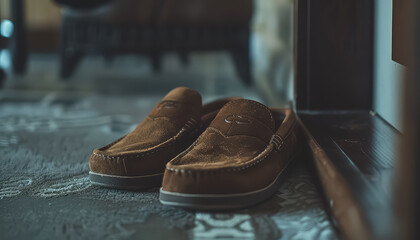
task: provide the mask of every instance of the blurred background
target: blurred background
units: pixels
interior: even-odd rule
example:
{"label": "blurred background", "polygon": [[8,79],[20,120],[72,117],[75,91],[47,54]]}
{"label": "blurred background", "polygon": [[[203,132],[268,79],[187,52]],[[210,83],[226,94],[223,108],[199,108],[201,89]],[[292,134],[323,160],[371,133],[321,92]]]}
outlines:
{"label": "blurred background", "polygon": [[0,0],[1,33],[0,50],[1,85],[3,94],[12,94],[16,91],[63,94],[77,93],[121,96],[160,95],[177,86],[187,86],[197,89],[207,99],[233,95],[245,97],[261,101],[272,106],[284,106],[292,104],[292,18],[293,0],[233,0],[229,1],[187,0],[176,1],[166,0],[147,0],[143,1],[131,0],[46,0],[28,1],[18,0]]}
{"label": "blurred background", "polygon": [[164,206],[158,202],[158,188],[136,192],[121,191],[93,186],[88,179],[88,160],[92,150],[115,140],[131,131],[169,90],[179,86],[192,87],[200,92],[204,102],[227,96],[239,96],[259,101],[271,106],[292,106],[292,18],[293,0],[35,0],[0,0],[0,87],[0,201],[0,231],[4,239],[210,239],[218,237],[236,239],[271,239],[310,238],[337,239],[338,235],[324,208],[322,197],[307,163],[299,164],[271,200],[253,208],[231,213],[196,213]]}

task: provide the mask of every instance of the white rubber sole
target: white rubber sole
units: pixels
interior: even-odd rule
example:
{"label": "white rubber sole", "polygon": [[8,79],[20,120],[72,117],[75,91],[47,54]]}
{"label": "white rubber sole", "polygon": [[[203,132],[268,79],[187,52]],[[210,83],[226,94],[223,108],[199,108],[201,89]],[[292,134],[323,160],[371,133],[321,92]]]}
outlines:
{"label": "white rubber sole", "polygon": [[160,187],[162,182],[163,177],[163,173],[155,174],[151,175],[137,176],[123,176],[103,174],[93,172],[89,171],[89,178],[92,184],[110,188],[118,189],[131,190],[136,190],[156,187]]}
{"label": "white rubber sole", "polygon": [[250,192],[233,194],[191,194],[172,192],[164,191],[161,187],[159,198],[160,202],[165,205],[197,210],[224,210],[246,208],[257,204],[271,197],[277,191],[281,184],[286,171],[290,167],[286,166],[277,176],[275,180],[270,185],[258,190]]}

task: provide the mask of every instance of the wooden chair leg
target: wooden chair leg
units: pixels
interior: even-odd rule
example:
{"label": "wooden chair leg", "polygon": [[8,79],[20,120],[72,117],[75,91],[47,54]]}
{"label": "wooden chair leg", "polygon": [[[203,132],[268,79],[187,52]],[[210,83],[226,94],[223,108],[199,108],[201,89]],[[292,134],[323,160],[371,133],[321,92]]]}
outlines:
{"label": "wooden chair leg", "polygon": [[150,55],[152,67],[155,73],[156,73],[160,72],[162,67],[161,64],[161,54],[158,52],[154,52]]}
{"label": "wooden chair leg", "polygon": [[1,67],[0,69],[0,89],[4,87],[5,79],[6,79],[6,75],[3,69]]}
{"label": "wooden chair leg", "polygon": [[252,83],[251,65],[250,52],[250,28],[244,28],[246,29],[239,30],[236,35],[234,41],[236,42],[234,47],[231,51],[231,53],[237,73],[242,80],[245,85],[251,85]]}
{"label": "wooden chair leg", "polygon": [[247,85],[251,85],[252,84],[251,65],[248,47],[240,49],[236,50],[235,50],[231,53],[233,60],[237,73],[243,82],[243,83]]}
{"label": "wooden chair leg", "polygon": [[179,53],[179,58],[182,64],[186,66],[187,65],[188,65],[190,61],[189,56],[189,54],[187,50],[181,50]]}
{"label": "wooden chair leg", "polygon": [[82,51],[76,49],[68,44],[69,39],[75,36],[71,35],[73,25],[69,24],[67,19],[62,19],[62,24],[61,24],[59,53],[60,61],[60,77],[64,80],[70,78],[73,73],[84,55]]}
{"label": "wooden chair leg", "polygon": [[12,59],[12,66],[13,72],[17,74],[21,74],[25,73],[27,64],[27,54],[26,34],[24,18],[24,11],[23,13],[24,4],[23,0],[10,0],[11,11],[11,15],[12,21],[14,25],[14,30],[11,39],[11,45],[10,47]]}
{"label": "wooden chair leg", "polygon": [[60,58],[60,63],[61,67],[60,72],[60,77],[63,79],[67,79],[71,77],[78,65],[84,54],[80,51],[71,51],[63,49],[65,50],[61,51]]}

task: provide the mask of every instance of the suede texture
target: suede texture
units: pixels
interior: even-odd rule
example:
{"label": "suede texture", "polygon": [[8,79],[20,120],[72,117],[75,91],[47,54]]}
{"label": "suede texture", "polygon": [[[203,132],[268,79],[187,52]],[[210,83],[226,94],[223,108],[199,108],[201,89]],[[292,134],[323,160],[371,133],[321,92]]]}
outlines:
{"label": "suede texture", "polygon": [[229,102],[221,109],[210,125],[190,147],[167,164],[162,185],[163,191],[192,194],[231,194],[255,191],[269,186],[279,175],[294,156],[298,145],[299,131],[295,114],[291,109],[270,109],[255,101],[241,99]]}
{"label": "suede texture", "polygon": [[231,100],[237,98],[228,98],[219,100],[202,106],[202,100],[200,94],[194,90],[184,87],[179,87],[171,91],[158,103],[144,120],[132,131],[125,136],[110,144],[94,150],[89,160],[89,166],[91,171],[97,173],[120,176],[143,176],[163,173],[167,162],[191,145],[214,118],[221,107]]}

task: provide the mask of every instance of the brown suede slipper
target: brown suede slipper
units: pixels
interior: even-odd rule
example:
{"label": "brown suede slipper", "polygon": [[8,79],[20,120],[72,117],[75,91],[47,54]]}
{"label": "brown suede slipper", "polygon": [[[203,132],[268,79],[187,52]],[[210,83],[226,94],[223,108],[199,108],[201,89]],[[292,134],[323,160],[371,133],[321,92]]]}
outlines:
{"label": "brown suede slipper", "polygon": [[221,107],[231,100],[236,98],[228,98],[219,100],[202,106],[202,102],[200,94],[196,91],[185,87],[180,87],[171,91],[160,101],[143,121],[130,133],[114,142],[100,148],[94,150],[89,160],[89,165],[90,169],[89,176],[92,183],[107,187],[122,189],[140,189],[152,187],[157,187],[161,185],[164,170],[167,162],[190,146],[214,118]]}
{"label": "brown suede slipper", "polygon": [[160,200],[162,204],[201,210],[215,210],[247,207],[258,203],[268,198],[276,192],[281,182],[281,178],[295,154],[298,143],[298,127],[295,114],[291,109],[270,109],[255,101],[241,99],[229,102],[221,109],[210,125],[190,147],[167,164],[160,193]]}

